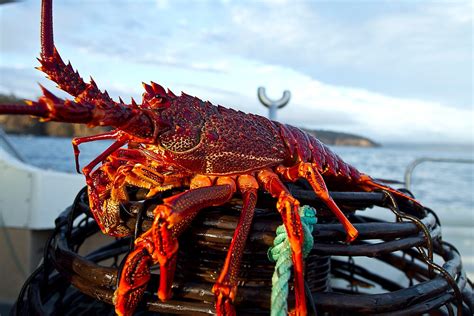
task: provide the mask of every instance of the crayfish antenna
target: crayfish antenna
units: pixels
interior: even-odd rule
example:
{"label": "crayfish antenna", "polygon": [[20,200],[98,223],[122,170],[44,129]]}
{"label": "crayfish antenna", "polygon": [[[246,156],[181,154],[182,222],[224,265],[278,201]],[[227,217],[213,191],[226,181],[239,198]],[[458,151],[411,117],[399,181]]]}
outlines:
{"label": "crayfish antenna", "polygon": [[0,115],[4,114],[17,115],[30,115],[41,118],[45,118],[48,117],[48,112],[47,108],[42,104],[37,103],[32,101],[27,100],[24,102],[28,105],[8,104],[0,104]]}
{"label": "crayfish antenna", "polygon": [[54,53],[53,25],[52,4],[52,0],[42,0],[41,13],[41,57],[44,59],[52,57]]}
{"label": "crayfish antenna", "polygon": [[40,86],[44,95],[38,101],[26,100],[24,101],[26,105],[10,104],[0,104],[0,115],[6,114],[13,115],[31,115],[42,119],[43,120],[48,120],[50,117],[50,107],[61,100],[41,85]]}
{"label": "crayfish antenna", "polygon": [[143,111],[136,107],[131,107],[125,104],[109,102],[111,103],[102,102],[98,105],[93,104],[82,101],[78,102],[70,100],[65,100],[58,97],[44,87],[40,85],[43,95],[36,101],[25,101],[26,105],[4,104],[0,106],[0,115],[4,114],[19,115],[31,115],[39,118],[43,121],[53,121],[86,124],[90,126],[108,126],[118,128],[136,137],[145,138],[152,136],[154,132],[155,127],[149,116]]}
{"label": "crayfish antenna", "polygon": [[[134,101],[131,105],[114,102],[106,91],[101,92],[92,78],[90,83],[85,83],[80,76],[69,63],[64,63],[54,45],[53,28],[52,0],[42,0],[41,11],[41,55],[39,60],[41,65],[37,68],[45,73],[49,79],[57,83],[59,88],[75,97],[74,101],[60,99],[42,86],[43,96],[36,101],[27,101],[25,105],[5,104],[0,106],[0,114],[32,115],[40,118],[44,121],[53,121],[86,124],[90,126],[108,126],[118,128],[136,137],[149,139],[155,135],[155,130],[158,124],[154,115],[142,110]],[[146,85],[148,91],[154,91],[152,86]]]}
{"label": "crayfish antenna", "polygon": [[53,15],[52,0],[42,0],[41,11],[41,29],[40,27],[41,49],[40,58],[37,58],[41,65],[37,69],[45,73],[49,79],[57,83],[59,88],[65,91],[69,94],[75,97],[75,101],[80,102],[86,102],[96,104],[103,102],[109,103],[114,102],[110,97],[106,91],[101,92],[91,77],[90,83],[86,83],[76,70],[74,70],[70,62],[65,64],[54,44],[53,27]]}

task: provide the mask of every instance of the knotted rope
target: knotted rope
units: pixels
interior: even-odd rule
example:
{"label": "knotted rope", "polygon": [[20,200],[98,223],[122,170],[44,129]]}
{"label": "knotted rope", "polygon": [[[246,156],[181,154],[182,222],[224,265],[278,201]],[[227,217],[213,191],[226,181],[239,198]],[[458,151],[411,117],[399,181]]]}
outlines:
{"label": "knotted rope", "polygon": [[[292,259],[292,255],[290,245],[285,227],[281,224],[276,231],[276,236],[274,240],[274,246],[269,248],[268,252],[268,256],[271,261],[276,263],[274,272],[272,278],[271,309],[271,316],[286,316],[288,313],[288,309],[287,300],[289,288],[288,283],[291,275]],[[299,213],[301,220],[304,233],[303,254],[303,259],[307,256],[311,250],[314,242],[312,234],[314,226],[313,225],[317,223],[316,210],[309,206],[305,205],[299,208]]]}

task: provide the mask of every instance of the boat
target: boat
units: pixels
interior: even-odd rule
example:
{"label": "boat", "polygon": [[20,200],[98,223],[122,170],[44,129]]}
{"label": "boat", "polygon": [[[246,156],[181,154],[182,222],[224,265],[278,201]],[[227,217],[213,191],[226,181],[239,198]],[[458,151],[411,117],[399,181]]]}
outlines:
{"label": "boat", "polygon": [[44,170],[26,163],[10,142],[4,132],[0,128],[0,219],[1,239],[3,244],[0,248],[0,280],[0,302],[5,306],[11,305],[16,299],[22,285],[30,273],[36,268],[42,257],[42,250],[47,239],[54,227],[54,221],[65,208],[70,205],[76,194],[85,184],[83,176],[50,170]]}

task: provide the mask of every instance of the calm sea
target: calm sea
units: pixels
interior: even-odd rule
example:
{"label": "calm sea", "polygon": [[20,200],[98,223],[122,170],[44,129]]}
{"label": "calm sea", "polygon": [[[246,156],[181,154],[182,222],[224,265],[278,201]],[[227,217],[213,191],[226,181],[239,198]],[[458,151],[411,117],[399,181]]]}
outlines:
{"label": "calm sea", "polygon": [[[412,191],[422,203],[436,211],[440,216],[444,224],[468,226],[474,227],[474,164],[437,163],[426,162],[419,165],[414,171],[412,181]],[[425,145],[387,144],[382,147],[376,148],[342,147],[331,147],[335,152],[346,161],[360,170],[376,178],[390,179],[402,181],[407,165],[415,159],[422,157],[474,159],[474,150],[473,146],[449,145]],[[42,168],[74,173],[74,158],[70,139],[64,138],[21,136],[9,136],[12,142],[24,158],[30,163]],[[81,145],[81,165],[84,165],[107,147],[111,142],[93,142]]]}

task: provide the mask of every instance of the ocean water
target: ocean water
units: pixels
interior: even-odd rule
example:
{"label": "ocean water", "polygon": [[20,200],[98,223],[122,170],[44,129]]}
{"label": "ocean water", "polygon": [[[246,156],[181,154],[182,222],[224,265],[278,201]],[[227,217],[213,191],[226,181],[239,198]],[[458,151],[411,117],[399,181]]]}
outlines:
{"label": "ocean water", "polygon": [[[413,172],[411,189],[415,196],[421,203],[435,211],[441,220],[443,232],[443,238],[456,246],[462,254],[464,266],[470,278],[474,278],[474,164],[437,163],[426,162],[419,165]],[[474,159],[474,150],[473,146],[444,145],[387,144],[378,148],[340,147],[331,147],[339,156],[359,170],[370,175],[375,178],[388,179],[403,181],[404,173],[408,165],[414,160],[422,157],[464,159]],[[51,169],[75,174],[74,157],[70,139],[64,138],[21,136],[8,136],[21,155],[31,164],[46,169]],[[81,152],[80,161],[82,167],[93,159],[109,146],[112,142],[104,141],[84,144],[80,146]],[[380,209],[367,210],[367,215],[379,217],[389,220],[393,220],[393,214],[387,212],[381,216]],[[392,187],[403,187],[396,184]]]}

